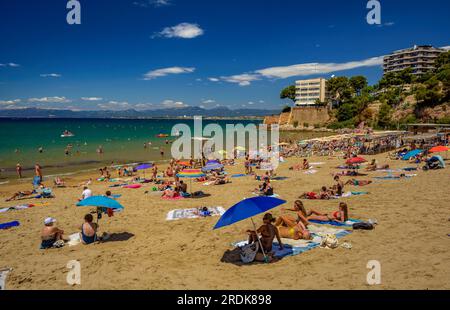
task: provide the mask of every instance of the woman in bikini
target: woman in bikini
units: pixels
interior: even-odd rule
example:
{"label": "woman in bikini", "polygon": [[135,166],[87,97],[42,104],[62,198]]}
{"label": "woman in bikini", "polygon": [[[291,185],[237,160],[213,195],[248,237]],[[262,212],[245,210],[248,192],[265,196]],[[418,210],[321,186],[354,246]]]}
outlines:
{"label": "woman in bikini", "polygon": [[343,223],[344,223],[349,220],[348,211],[348,206],[346,203],[342,202],[339,204],[339,208],[338,211],[333,212],[331,215],[327,214],[322,214],[318,212],[313,212],[316,214],[308,216],[307,220],[313,220],[325,222],[332,221]]}
{"label": "woman in bikini", "polygon": [[276,228],[277,227],[281,237],[295,240],[304,239],[309,240],[311,237],[311,235],[307,228],[309,224],[307,218],[308,214],[302,202],[297,200],[294,205],[294,209],[286,209],[282,208],[282,211],[288,211],[295,212],[298,218],[288,215],[283,215],[278,218],[275,224]]}
{"label": "woman in bikini", "polygon": [[[279,246],[280,250],[282,250],[283,246],[279,232],[276,226],[272,225],[275,221],[272,214],[268,213],[264,215],[263,222],[264,224],[256,231],[248,230],[247,232],[249,235],[249,244],[258,242],[258,234],[262,235],[261,236],[260,240],[265,254],[270,256],[271,252],[272,252],[273,242],[276,236]],[[262,253],[262,248],[258,250]],[[256,260],[261,260],[260,258]]]}
{"label": "woman in bikini", "polygon": [[348,181],[344,184],[347,185],[360,186],[364,186],[368,185],[372,183],[372,181],[366,180],[362,180],[352,179]]}

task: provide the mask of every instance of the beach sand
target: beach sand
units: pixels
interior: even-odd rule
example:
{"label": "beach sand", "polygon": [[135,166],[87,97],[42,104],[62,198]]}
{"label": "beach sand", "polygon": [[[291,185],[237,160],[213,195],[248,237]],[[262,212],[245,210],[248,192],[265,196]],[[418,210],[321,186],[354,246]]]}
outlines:
{"label": "beach sand", "polygon": [[[206,206],[221,206],[228,208],[242,199],[252,197],[251,191],[260,183],[249,177],[232,179],[233,183],[222,186],[203,186],[194,182],[194,190],[202,190],[212,195],[202,199],[188,199],[177,201],[164,201],[157,195],[143,193],[154,185],[146,185],[141,189],[112,189],[113,194],[123,194],[119,200],[125,207],[125,211],[100,221],[100,231],[116,234],[112,241],[90,246],[81,245],[46,251],[39,250],[39,236],[45,217],[52,216],[58,220],[58,226],[65,230],[66,235],[78,232],[88,209],[74,207],[82,191],[78,188],[53,189],[57,198],[44,201],[49,205],[18,211],[12,211],[0,214],[0,222],[21,221],[20,227],[0,232],[0,268],[7,267],[14,268],[7,281],[7,289],[219,289],[223,290],[246,289],[450,289],[450,249],[449,244],[450,212],[449,169],[430,172],[417,171],[417,177],[395,181],[378,181],[366,187],[347,187],[346,190],[369,191],[369,195],[341,199],[349,204],[350,218],[377,219],[379,224],[374,231],[356,231],[339,241],[353,244],[352,250],[341,248],[333,250],[317,249],[270,264],[257,264],[242,266],[220,262],[224,252],[232,248],[230,243],[246,239],[245,230],[252,228],[250,219],[226,228],[212,231],[218,217],[167,222],[166,215],[170,210]],[[286,176],[287,180],[273,182],[275,192],[289,202],[284,206],[291,207],[298,196],[306,191],[318,190],[321,186],[333,184],[331,173],[337,165],[342,164],[343,159],[311,158],[310,162],[325,162],[313,176],[287,169],[302,160],[291,157],[276,173],[280,176]],[[0,185],[1,208],[38,201],[32,200],[4,203],[4,199],[17,190],[27,190],[31,186],[24,184]],[[67,270],[66,265],[71,259],[81,262],[81,285],[72,287],[66,283]],[[365,280],[369,271],[366,266],[369,260],[378,260],[381,264],[381,285],[369,286]],[[341,200],[325,201],[305,201],[305,207],[334,212]],[[412,166],[408,163],[388,160],[384,154],[366,159],[377,158],[380,163],[388,162],[394,168]],[[104,194],[110,184],[96,182],[91,187],[95,194]],[[88,180],[89,174],[70,176],[69,185]],[[227,169],[230,174],[243,172],[243,163]],[[372,172],[366,179],[384,173]],[[255,218],[256,224],[261,224],[262,215]],[[281,215],[278,207],[272,214]]]}

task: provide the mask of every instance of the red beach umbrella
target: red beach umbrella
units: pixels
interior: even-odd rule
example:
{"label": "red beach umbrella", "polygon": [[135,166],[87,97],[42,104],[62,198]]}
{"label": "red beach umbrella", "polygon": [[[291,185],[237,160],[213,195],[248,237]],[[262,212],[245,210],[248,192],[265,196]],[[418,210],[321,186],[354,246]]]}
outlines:
{"label": "red beach umbrella", "polygon": [[361,157],[356,157],[349,159],[345,162],[348,164],[358,164],[367,162],[367,160]]}
{"label": "red beach umbrella", "polygon": [[446,152],[450,150],[448,147],[444,146],[437,146],[432,148],[428,151],[431,153],[435,153]]}

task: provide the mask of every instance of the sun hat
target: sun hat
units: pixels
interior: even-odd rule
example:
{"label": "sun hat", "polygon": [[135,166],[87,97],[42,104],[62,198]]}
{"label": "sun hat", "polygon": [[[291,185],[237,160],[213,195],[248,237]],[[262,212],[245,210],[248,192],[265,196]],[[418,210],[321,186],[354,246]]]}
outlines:
{"label": "sun hat", "polygon": [[56,219],[49,217],[45,219],[44,222],[45,225],[49,225],[55,223],[56,221]]}

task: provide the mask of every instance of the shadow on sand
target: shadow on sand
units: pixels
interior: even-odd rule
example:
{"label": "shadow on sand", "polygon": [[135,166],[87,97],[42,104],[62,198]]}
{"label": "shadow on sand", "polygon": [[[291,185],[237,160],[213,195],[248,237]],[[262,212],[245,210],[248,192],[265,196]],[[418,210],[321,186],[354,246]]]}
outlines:
{"label": "shadow on sand", "polygon": [[135,236],[134,234],[126,232],[122,233],[117,233],[111,234],[109,238],[106,240],[102,241],[102,243],[115,242],[120,242],[127,241]]}

